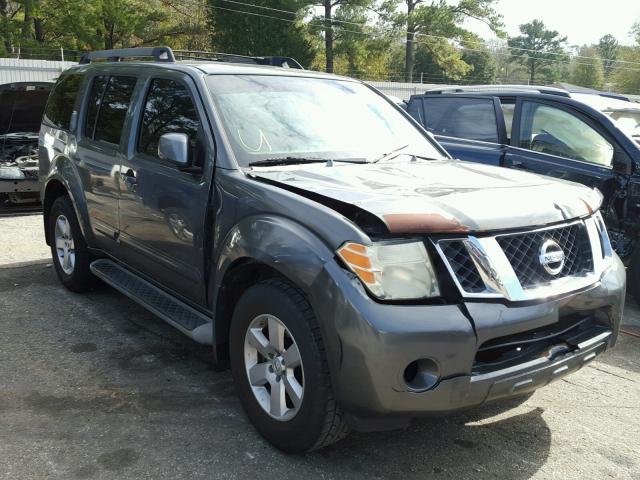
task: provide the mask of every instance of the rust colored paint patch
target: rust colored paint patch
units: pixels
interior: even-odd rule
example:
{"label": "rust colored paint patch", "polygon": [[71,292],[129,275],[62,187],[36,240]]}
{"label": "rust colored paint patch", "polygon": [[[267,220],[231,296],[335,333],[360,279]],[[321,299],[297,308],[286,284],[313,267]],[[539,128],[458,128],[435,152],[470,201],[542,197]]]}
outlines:
{"label": "rust colored paint patch", "polygon": [[585,205],[586,206],[589,213],[589,214],[593,214],[594,212],[594,210],[592,206],[588,201],[583,198],[580,198],[580,199]]}
{"label": "rust colored paint patch", "polygon": [[456,219],[445,217],[439,214],[428,213],[422,214],[392,214],[384,215],[383,218],[388,228],[391,233],[459,233],[468,232],[469,228],[463,225]]}

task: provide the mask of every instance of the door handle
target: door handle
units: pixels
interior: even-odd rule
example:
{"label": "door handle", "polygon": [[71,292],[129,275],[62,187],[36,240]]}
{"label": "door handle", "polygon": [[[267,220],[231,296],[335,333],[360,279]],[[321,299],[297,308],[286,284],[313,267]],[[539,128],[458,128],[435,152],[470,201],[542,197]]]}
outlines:
{"label": "door handle", "polygon": [[137,180],[135,172],[131,169],[129,169],[124,173],[123,178],[123,180],[127,189],[133,192],[135,192],[137,183]]}

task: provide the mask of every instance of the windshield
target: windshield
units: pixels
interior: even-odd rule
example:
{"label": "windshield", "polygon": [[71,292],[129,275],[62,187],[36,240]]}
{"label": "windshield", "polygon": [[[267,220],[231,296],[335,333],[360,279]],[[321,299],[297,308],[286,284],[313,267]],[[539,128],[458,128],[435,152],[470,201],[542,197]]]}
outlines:
{"label": "windshield", "polygon": [[640,108],[636,110],[604,110],[603,112],[611,117],[616,123],[620,129],[629,135],[638,142],[640,142]]}
{"label": "windshield", "polygon": [[264,75],[209,75],[207,82],[226,129],[239,164],[244,167],[261,160],[289,157],[315,159],[362,160],[372,161],[387,153],[394,151],[431,158],[443,158],[437,147],[381,96],[360,83],[340,80]]}
{"label": "windshield", "polygon": [[632,137],[635,141],[640,143],[640,104],[615,98],[590,94],[572,94],[572,97],[577,99],[585,103],[607,115],[614,121],[618,128],[628,135]]}

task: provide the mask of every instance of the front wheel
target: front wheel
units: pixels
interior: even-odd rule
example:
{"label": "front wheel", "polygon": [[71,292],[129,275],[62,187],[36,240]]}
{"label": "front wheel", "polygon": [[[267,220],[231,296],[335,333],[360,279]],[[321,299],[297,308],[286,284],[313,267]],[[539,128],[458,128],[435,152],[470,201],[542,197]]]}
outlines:
{"label": "front wheel", "polygon": [[95,285],[96,279],[91,272],[89,267],[91,260],[87,245],[83,236],[71,200],[67,195],[55,199],[50,211],[48,229],[54,267],[62,284],[70,290],[78,293],[87,291]]}
{"label": "front wheel", "polygon": [[287,281],[271,279],[252,286],[242,295],[234,311],[230,334],[230,347],[231,367],[242,405],[259,433],[281,450],[292,453],[298,453],[320,448],[338,440],[349,433],[343,415],[333,397],[327,363],[317,321],[309,304],[301,291]]}

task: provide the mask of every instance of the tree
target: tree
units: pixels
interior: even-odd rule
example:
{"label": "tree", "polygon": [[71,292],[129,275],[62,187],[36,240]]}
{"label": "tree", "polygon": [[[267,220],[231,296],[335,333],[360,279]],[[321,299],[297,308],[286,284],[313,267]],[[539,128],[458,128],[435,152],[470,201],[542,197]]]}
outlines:
{"label": "tree", "polygon": [[588,88],[601,89],[604,82],[604,76],[603,61],[598,56],[599,51],[598,47],[590,47],[584,46],[579,50],[579,54],[573,61],[571,77],[572,83]]}
{"label": "tree", "polygon": [[[212,31],[212,47],[217,51],[247,55],[279,55],[293,57],[306,66],[310,64],[315,54],[305,25],[302,21],[302,13],[309,2],[305,0],[253,0],[253,5],[267,7],[276,10],[270,10],[267,15],[263,9],[257,8],[252,11],[245,8],[243,14],[228,8],[228,4],[222,0],[210,0],[210,24]],[[298,18],[292,18],[291,14],[283,12],[301,12]]]}
{"label": "tree", "polygon": [[552,75],[550,68],[554,63],[566,60],[566,53],[564,47],[568,37],[561,37],[557,31],[547,30],[543,22],[538,20],[533,20],[532,22],[520,25],[521,36],[515,37],[508,40],[508,44],[511,49],[511,54],[517,57],[517,61],[527,67],[529,71],[529,80],[530,84],[535,84],[537,74],[542,73],[548,77]]}
{"label": "tree", "polygon": [[634,36],[637,44],[634,46],[621,46],[618,53],[618,58],[622,61],[616,67],[613,74],[614,80],[617,90],[623,93],[634,94],[640,94],[640,69],[638,66],[640,63],[640,22],[637,22],[633,27],[631,32]]}
{"label": "tree", "polygon": [[605,78],[609,78],[614,68],[617,58],[620,46],[618,41],[613,35],[607,34],[600,39],[598,45],[599,55],[602,59]]}
{"label": "tree", "polygon": [[398,17],[398,22],[406,30],[405,37],[406,41],[405,52],[405,81],[410,83],[413,79],[415,51],[415,44],[424,42],[416,42],[416,38],[434,39],[434,37],[444,37],[452,40],[463,41],[469,33],[461,27],[465,20],[471,18],[484,22],[495,32],[501,34],[502,23],[501,17],[494,9],[495,0],[460,0],[453,5],[445,0],[432,0],[427,5],[426,0],[403,0],[406,7],[406,12]]}

